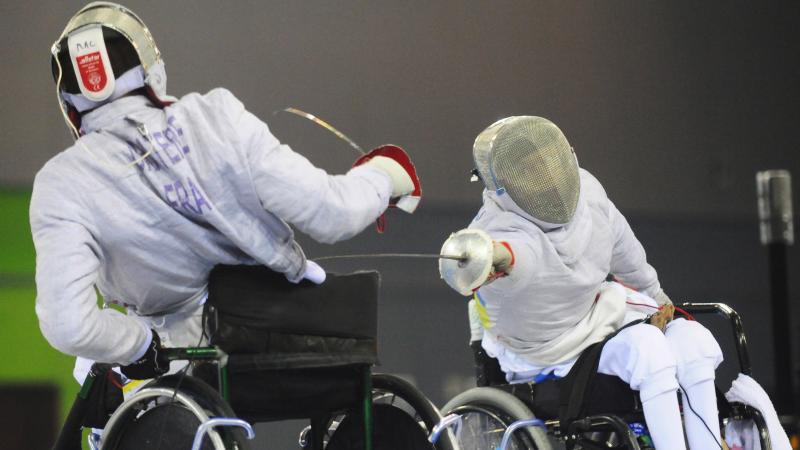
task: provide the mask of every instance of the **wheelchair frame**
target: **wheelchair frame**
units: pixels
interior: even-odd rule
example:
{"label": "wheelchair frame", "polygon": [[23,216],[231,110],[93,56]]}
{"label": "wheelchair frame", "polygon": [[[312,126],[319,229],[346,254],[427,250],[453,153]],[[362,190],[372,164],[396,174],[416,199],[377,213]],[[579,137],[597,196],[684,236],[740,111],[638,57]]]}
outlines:
{"label": "wheelchair frame", "polygon": [[[251,424],[235,417],[207,417],[203,418],[196,403],[188,396],[182,394],[178,388],[172,390],[159,387],[145,387],[128,399],[113,413],[106,426],[107,429],[113,429],[117,422],[126,412],[125,405],[152,397],[167,396],[174,396],[191,409],[197,417],[203,419],[195,434],[192,450],[199,450],[205,435],[209,436],[216,448],[229,448],[214,431],[214,427],[227,426],[241,427],[246,431],[248,439],[252,439],[255,435]],[[169,361],[183,360],[191,362],[200,361],[213,361],[217,363],[219,385],[218,390],[225,402],[230,402],[230,390],[227,364],[229,354],[216,347],[188,347],[186,348],[165,348],[164,353]],[[361,411],[363,418],[365,450],[372,450],[373,446],[372,399],[372,377],[371,366],[365,365],[362,370]],[[325,424],[312,418],[310,448],[314,450],[323,450],[323,433],[320,427]],[[90,436],[89,443],[92,450],[99,450],[99,443]],[[91,382],[82,388],[82,392],[91,388]]]}
{"label": "wheelchair frame", "polygon": [[[603,430],[610,430],[616,433],[621,445],[628,450],[640,450],[638,442],[625,421],[617,415],[595,415],[573,421],[566,430],[559,430],[560,424],[558,420],[543,421],[535,418],[531,413],[530,417],[518,419],[506,426],[499,450],[505,450],[515,433],[523,432],[528,434],[537,427],[546,433],[564,441],[569,450],[579,444],[584,449],[606,448],[584,438],[585,434]],[[727,319],[732,329],[740,371],[749,376],[752,372],[746,338],[740,315],[731,307],[723,303],[685,303],[678,306],[690,315],[718,315]],[[759,411],[749,406],[738,403],[731,403],[731,415],[719,419],[737,420],[748,419],[753,420],[757,428],[762,449],[768,450],[772,448],[765,420]],[[457,407],[444,418],[437,427],[437,432],[442,428],[453,428],[457,431],[460,426],[460,416],[457,411],[462,407]],[[510,395],[513,400],[527,407],[522,401]],[[430,437],[434,443],[438,436],[432,433]],[[549,450],[549,444],[537,450]],[[495,389],[494,388],[476,388],[467,392],[477,389]],[[443,412],[448,413],[446,404]],[[530,434],[529,438],[533,440],[534,436]]]}
{"label": "wheelchair frame", "polygon": [[[207,415],[192,397],[183,393],[180,388],[165,387],[157,385],[161,378],[153,380],[154,385],[145,386],[126,400],[110,417],[106,426],[107,437],[113,433],[115,429],[140,402],[158,398],[172,397],[192,412],[201,421],[194,435],[192,450],[199,450],[207,435],[216,449],[229,449],[231,444],[216,432],[216,427],[237,427],[245,430],[247,439],[252,439],[255,435],[251,424],[236,417],[221,417]],[[430,431],[442,416],[426,396],[406,381],[388,374],[373,374],[370,365],[363,365],[362,373],[361,406],[360,414],[363,418],[364,436],[364,450],[373,450],[373,388],[403,399],[421,418]],[[187,348],[165,348],[164,352],[170,361],[180,360],[193,361],[216,361],[218,372],[218,391],[225,402],[230,400],[229,380],[227,367],[228,357],[227,353],[215,347],[191,347]],[[301,445],[305,448],[315,450],[323,450],[325,433],[330,424],[326,418],[312,417],[310,426],[301,433]],[[458,450],[448,434],[445,438],[432,445],[441,450]],[[81,392],[87,398],[95,380],[91,376],[82,387]],[[89,445],[92,450],[100,450],[104,444],[90,434]]]}

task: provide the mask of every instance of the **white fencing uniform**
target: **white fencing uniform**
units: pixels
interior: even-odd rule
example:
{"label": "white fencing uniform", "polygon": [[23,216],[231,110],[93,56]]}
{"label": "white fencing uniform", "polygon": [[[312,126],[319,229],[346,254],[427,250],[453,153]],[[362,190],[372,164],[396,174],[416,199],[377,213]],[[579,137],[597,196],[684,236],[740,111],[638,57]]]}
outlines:
{"label": "white fencing uniform", "polygon": [[[479,288],[475,296],[475,307],[484,329],[482,344],[489,355],[497,358],[509,381],[528,381],[540,374],[566,375],[582,351],[619,328],[628,320],[643,316],[648,307],[626,305],[630,302],[648,304],[654,310],[658,307],[652,298],[664,298],[655,270],[647,263],[645,253],[626,221],[606,195],[600,183],[582,168],[580,200],[572,220],[566,226],[554,227],[539,223],[502,195],[484,190],[484,205],[469,227],[484,230],[496,241],[506,241],[513,249],[515,262],[509,274]],[[640,392],[649,426],[659,448],[684,449],[677,401],[674,393],[680,384],[687,389],[710,380],[713,395],[714,370],[722,360],[721,350],[711,334],[700,324],[679,319],[669,324],[665,334],[652,325],[640,324],[627,328],[606,343],[599,362],[599,372],[618,376]],[[709,449],[710,435],[703,429],[703,435],[689,432],[689,441],[694,449]],[[609,273],[644,294],[638,294],[617,284],[603,281]],[[718,429],[715,402],[710,427]],[[694,423],[687,413],[687,431]]]}
{"label": "white fencing uniform", "polygon": [[[204,95],[190,94],[165,109],[156,108],[143,96],[123,97],[83,115],[81,140],[49,161],[36,177],[30,211],[32,232],[37,253],[37,294],[36,309],[43,334],[53,346],[63,352],[103,362],[129,364],[144,353],[153,323],[172,313],[197,309],[207,294],[207,274],[217,264],[262,264],[285,274],[290,281],[300,281],[307,269],[306,260],[288,224],[322,242],[334,242],[354,236],[375,220],[387,207],[393,185],[385,172],[367,165],[351,169],[346,175],[330,176],[277,140],[263,122],[253,115],[227,90],[216,89]],[[106,301],[127,306],[129,315],[97,307],[95,286]],[[177,324],[168,333],[177,336],[181,333]]]}

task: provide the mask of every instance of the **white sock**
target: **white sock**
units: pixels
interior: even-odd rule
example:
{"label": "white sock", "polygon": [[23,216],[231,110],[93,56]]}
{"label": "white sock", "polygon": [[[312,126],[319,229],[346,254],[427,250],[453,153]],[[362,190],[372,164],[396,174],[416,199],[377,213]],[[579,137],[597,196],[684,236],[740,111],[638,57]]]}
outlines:
{"label": "white sock", "polygon": [[715,386],[713,380],[706,380],[688,387],[683,391],[683,408],[685,428],[689,444],[689,448],[693,450],[709,450],[720,449],[721,434],[719,424]]}
{"label": "white sock", "polygon": [[660,450],[686,450],[682,424],[677,398],[675,391],[670,391],[657,395],[642,403],[644,415],[650,435],[656,448]]}

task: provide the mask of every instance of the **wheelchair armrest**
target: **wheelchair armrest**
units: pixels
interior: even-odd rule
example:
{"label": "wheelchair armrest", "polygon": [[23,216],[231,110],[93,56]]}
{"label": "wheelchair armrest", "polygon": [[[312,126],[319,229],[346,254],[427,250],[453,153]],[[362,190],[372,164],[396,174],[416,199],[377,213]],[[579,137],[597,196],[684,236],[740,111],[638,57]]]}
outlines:
{"label": "wheelchair armrest", "polygon": [[740,315],[732,308],[726,304],[722,303],[684,303],[676,306],[693,315],[706,314],[713,314],[722,316],[728,319],[733,333],[741,372],[747,375],[751,375],[752,371],[747,344],[747,340],[744,331]]}

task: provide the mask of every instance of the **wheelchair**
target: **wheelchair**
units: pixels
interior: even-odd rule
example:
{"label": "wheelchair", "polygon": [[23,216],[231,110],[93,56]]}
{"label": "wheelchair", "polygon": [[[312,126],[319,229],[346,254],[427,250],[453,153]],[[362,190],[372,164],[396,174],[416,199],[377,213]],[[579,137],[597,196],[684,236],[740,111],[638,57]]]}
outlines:
{"label": "wheelchair", "polygon": [[[184,371],[155,379],[118,404],[108,418],[101,438],[90,436],[90,448],[106,450],[151,449],[248,449],[254,433],[252,423],[292,419],[310,419],[310,425],[300,432],[299,448],[310,450],[457,450],[450,433],[432,445],[427,437],[442,417],[437,408],[420,391],[400,378],[386,374],[372,374],[372,367],[377,361],[377,309],[379,274],[371,270],[344,275],[330,274],[321,286],[305,281],[295,285],[287,282],[284,276],[261,266],[217,266],[210,274],[208,298],[203,317],[211,346],[164,349],[169,360],[188,360]],[[67,421],[73,426],[83,415],[75,407],[90,396],[93,382],[111,373],[106,367],[93,368]]]}
{"label": "wheelchair", "polygon": [[[637,393],[621,380],[612,376],[594,373],[594,377],[574,380],[569,384],[559,380],[548,380],[536,383],[507,384],[496,360],[491,359],[490,364],[482,365],[477,361],[479,386],[455,396],[440,409],[447,416],[436,426],[436,431],[446,428],[454,429],[458,444],[462,450],[490,449],[511,450],[531,449],[550,450],[557,448],[576,449],[609,449],[642,450],[654,448],[646,432],[642,433],[645,421]],[[732,329],[740,371],[749,375],[751,370],[747,344],[740,317],[736,311],[723,303],[686,303],[678,306],[690,316],[716,314],[727,319]],[[762,450],[772,449],[766,423],[759,411],[744,404],[728,402],[717,389],[717,396],[721,429],[729,420],[752,420],[757,429]],[[595,351],[599,353],[602,346],[598,345]],[[575,367],[581,364],[580,358]]]}

